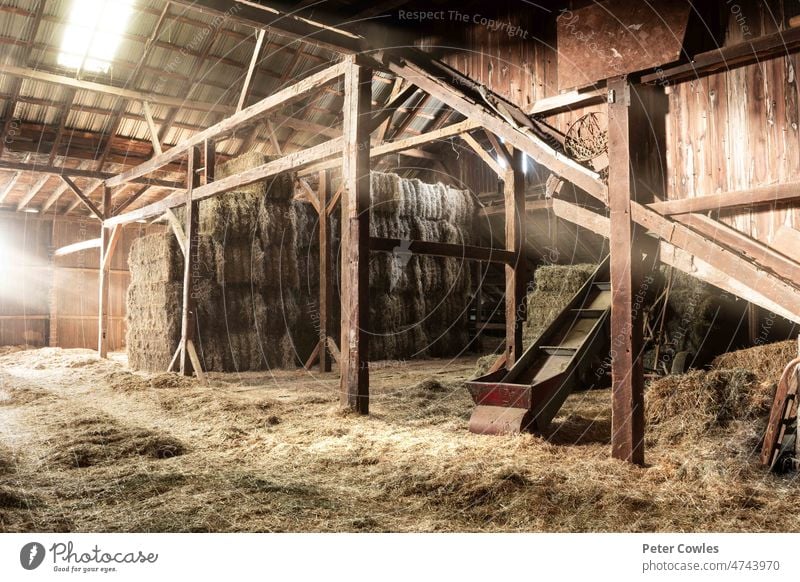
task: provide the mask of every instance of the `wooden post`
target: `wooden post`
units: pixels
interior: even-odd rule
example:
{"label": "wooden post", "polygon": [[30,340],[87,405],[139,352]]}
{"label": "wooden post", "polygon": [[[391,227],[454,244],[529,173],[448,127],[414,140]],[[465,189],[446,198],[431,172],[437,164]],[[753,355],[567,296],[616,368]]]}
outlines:
{"label": "wooden post", "polygon": [[[180,374],[188,376],[192,375],[193,369],[191,349],[195,335],[196,323],[196,297],[194,291],[194,282],[196,261],[198,252],[198,201],[192,201],[192,190],[199,186],[200,178],[198,170],[200,163],[200,147],[192,147],[188,159],[186,200],[184,233],[185,237],[185,250],[183,289],[182,315],[180,353]],[[198,370],[198,377],[203,371]]]}
{"label": "wooden post", "polygon": [[505,172],[503,179],[503,188],[505,204],[505,230],[506,250],[515,253],[517,257],[513,264],[505,266],[506,288],[505,318],[506,322],[506,365],[509,369],[523,352],[522,335],[522,324],[525,318],[525,307],[524,279],[525,263],[522,252],[525,235],[525,178],[522,170],[524,153],[515,147],[512,167]]}
{"label": "wooden post", "polygon": [[319,172],[318,198],[320,203],[319,220],[319,329],[318,337],[319,355],[319,366],[320,372],[331,372],[331,359],[327,347],[327,337],[330,327],[330,303],[332,295],[332,279],[330,275],[330,245],[331,239],[328,224],[327,206],[331,192],[331,187],[329,171],[324,170]]}
{"label": "wooden post", "polygon": [[204,141],[203,146],[204,178],[204,184],[208,184],[214,181],[215,177],[216,156],[215,149],[215,141],[212,137]]}
{"label": "wooden post", "polygon": [[370,184],[370,147],[371,69],[357,64],[354,56],[348,56],[344,82],[343,128],[344,132],[343,163],[342,175],[344,183],[342,198],[341,277],[341,352],[339,364],[341,374],[340,397],[342,405],[363,414],[368,414],[369,406],[368,335],[366,331],[368,320],[368,276]]}
{"label": "wooden post", "polygon": [[[98,353],[101,358],[106,358],[108,351],[107,335],[108,331],[108,311],[110,276],[110,259],[108,255],[110,248],[110,235],[111,229],[106,227],[101,224],[100,235],[101,240],[100,249],[98,280],[99,293],[98,300]],[[102,211],[104,217],[110,217],[112,189],[104,185],[103,192],[103,202]]]}
{"label": "wooden post", "polygon": [[611,253],[610,268],[612,299],[611,319],[612,391],[612,457],[640,465],[644,465],[644,380],[641,353],[642,340],[641,309],[634,312],[633,305],[634,297],[639,291],[641,283],[641,260],[634,245],[634,228],[631,215],[632,194],[630,116],[630,86],[624,78],[615,78],[608,83],[609,95],[608,115],[609,121],[609,171],[610,247]]}

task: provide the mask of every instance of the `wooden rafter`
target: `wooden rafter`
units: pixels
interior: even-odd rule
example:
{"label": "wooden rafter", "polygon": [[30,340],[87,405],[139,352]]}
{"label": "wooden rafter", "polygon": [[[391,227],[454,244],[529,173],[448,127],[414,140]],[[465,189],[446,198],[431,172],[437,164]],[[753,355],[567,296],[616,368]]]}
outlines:
{"label": "wooden rafter", "polygon": [[58,153],[58,150],[62,141],[66,123],[76,95],[76,90],[72,89],[67,91],[67,94],[62,108],[61,109],[57,132],[48,158],[48,165],[52,166]]}
{"label": "wooden rafter", "polygon": [[469,98],[458,84],[467,85],[475,84],[466,78],[456,81],[449,77],[439,77],[418,63],[410,60],[418,56],[420,61],[428,58],[415,52],[405,53],[402,59],[393,53],[383,53],[383,64],[393,73],[407,79],[450,107],[501,138],[509,145],[524,152],[534,160],[605,203],[607,199],[606,188],[595,171],[586,168],[565,155],[555,150],[542,140],[528,124],[527,117],[508,103],[501,103],[506,115],[494,109],[500,109],[500,105],[490,105],[486,103],[479,103]]}
{"label": "wooden rafter", "polygon": [[747,189],[681,199],[658,202],[648,205],[649,208],[663,215],[671,215],[706,212],[711,211],[729,211],[747,208],[753,208],[767,204],[784,203],[800,200],[800,182],[792,181]]}
{"label": "wooden rafter", "polygon": [[218,138],[243,125],[254,122],[257,118],[265,116],[272,110],[306,92],[321,86],[340,76],[344,71],[343,65],[337,64],[316,73],[258,102],[212,126],[196,134],[160,155],[106,181],[108,186],[114,187],[148,174],[184,155],[191,148],[210,138]]}
{"label": "wooden rafter", "polygon": [[250,62],[240,94],[236,110],[237,112],[242,110],[246,102],[258,60],[262,47],[266,32],[266,30],[262,28],[256,32],[256,41]]}
{"label": "wooden rafter", "polygon": [[28,204],[41,190],[48,181],[51,176],[46,174],[39,177],[37,181],[31,186],[26,194],[21,198],[16,207],[17,212],[23,210]]}
{"label": "wooden rafter", "polygon": [[[14,113],[17,101],[21,91],[22,79],[19,78],[15,80],[12,92],[13,98],[8,102],[5,121],[0,132],[0,155],[2,155],[6,145],[6,137],[14,119]],[[25,46],[25,64],[27,68],[31,66],[32,47],[35,41],[42,19],[46,2],[45,0],[38,0],[35,11],[32,14],[33,20],[31,23],[29,36]]]}

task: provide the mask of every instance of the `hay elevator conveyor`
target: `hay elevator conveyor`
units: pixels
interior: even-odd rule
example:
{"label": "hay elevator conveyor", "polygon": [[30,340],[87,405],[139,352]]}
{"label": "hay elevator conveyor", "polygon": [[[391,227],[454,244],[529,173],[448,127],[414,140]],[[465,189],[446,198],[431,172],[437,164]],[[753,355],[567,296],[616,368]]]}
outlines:
{"label": "hay elevator conveyor", "polygon": [[541,432],[555,416],[570,393],[581,385],[587,387],[592,381],[599,363],[607,357],[609,348],[609,320],[611,301],[609,262],[606,258],[556,318],[525,351],[510,369],[504,368],[466,383],[476,406],[471,416],[469,427],[471,432],[482,434],[505,434],[525,431]]}

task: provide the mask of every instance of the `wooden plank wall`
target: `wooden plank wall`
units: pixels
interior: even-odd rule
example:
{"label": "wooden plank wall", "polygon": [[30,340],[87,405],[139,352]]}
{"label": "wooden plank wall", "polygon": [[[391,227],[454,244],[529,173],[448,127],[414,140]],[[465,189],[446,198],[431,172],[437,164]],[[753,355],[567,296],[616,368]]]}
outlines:
{"label": "wooden plank wall", "polygon": [[[77,242],[99,237],[99,225],[94,219],[41,218],[22,214],[0,218],[1,249],[12,260],[1,265],[5,282],[0,283],[0,345],[27,345],[37,347],[47,345],[69,348],[95,349],[97,345],[98,248],[53,258],[52,265],[48,258],[55,249]],[[137,236],[161,227],[134,224],[125,228],[112,260],[111,271],[109,343],[110,350],[122,350],[125,346],[125,300],[129,281],[128,256],[132,242]]]}
{"label": "wooden plank wall", "polygon": [[[666,125],[667,133],[667,199],[681,199],[783,182],[800,180],[800,133],[798,128],[800,95],[796,76],[800,62],[800,54],[795,54],[666,87],[669,103]],[[789,18],[800,11],[799,3],[786,0],[770,2],[741,2],[741,16],[737,19],[732,13],[728,26],[726,45],[736,44],[759,35],[772,33],[784,27]],[[761,210],[728,212],[721,219],[740,231],[766,243],[770,243],[781,224],[800,229],[800,208],[774,204]]]}
{"label": "wooden plank wall", "polygon": [[2,217],[0,221],[0,345],[15,345],[20,344],[45,345],[48,340],[48,327],[50,280],[47,261],[50,232],[49,224],[38,220],[23,220]]}

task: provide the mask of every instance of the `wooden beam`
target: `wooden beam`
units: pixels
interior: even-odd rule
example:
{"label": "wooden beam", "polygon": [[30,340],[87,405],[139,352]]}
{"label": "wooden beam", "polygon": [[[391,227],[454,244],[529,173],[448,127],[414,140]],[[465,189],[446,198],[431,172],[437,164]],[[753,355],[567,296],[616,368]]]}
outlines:
{"label": "wooden beam", "polygon": [[418,102],[413,106],[409,108],[405,117],[396,128],[393,129],[391,139],[395,139],[402,136],[416,117],[417,113],[424,108],[431,99],[431,95],[423,92],[422,95]]}
{"label": "wooden beam", "polygon": [[268,5],[236,0],[232,6],[230,0],[171,0],[176,4],[194,10],[219,16],[230,15],[236,19],[245,22],[257,28],[268,27],[274,32],[313,46],[320,46],[344,54],[351,54],[359,52],[363,49],[362,38],[357,35],[306,17],[296,16],[296,6],[290,3],[279,1],[271,1]]}
{"label": "wooden beam", "polygon": [[61,109],[58,127],[48,158],[48,165],[52,166],[57,155],[63,136],[66,122],[73,104],[76,93],[76,90],[72,89],[67,91],[64,100],[64,104]]}
{"label": "wooden beam", "polygon": [[[128,85],[135,86],[141,81],[141,77],[144,65],[149,57],[153,46],[156,44],[169,13],[170,6],[170,2],[165,2],[152,33],[145,42],[136,64],[130,75]],[[109,126],[108,135],[97,165],[97,168],[101,170],[110,152],[115,137],[127,108],[127,100],[124,98],[120,98],[117,105]],[[142,99],[143,103],[147,99]]]}
{"label": "wooden beam", "polygon": [[[455,84],[462,82],[469,83],[469,80],[457,81],[452,75],[446,79],[437,77],[417,63],[413,63],[407,58],[401,59],[384,52],[384,64],[393,73],[407,79],[450,107],[492,132],[514,148],[522,150],[536,162],[546,167],[605,203],[607,198],[606,188],[598,174],[552,148],[536,135],[530,126],[524,124],[524,120],[509,115],[505,117],[485,103],[479,103],[467,97],[462,89]],[[504,103],[503,106],[507,111],[514,107]]]}
{"label": "wooden beam", "polygon": [[258,62],[258,58],[260,54],[266,31],[264,28],[260,28],[257,32],[256,42],[240,94],[236,110],[238,112],[242,110],[246,101],[255,69]]}
{"label": "wooden beam", "polygon": [[670,215],[741,209],[746,208],[753,208],[767,204],[784,203],[800,200],[800,182],[794,181],[742,190],[675,200],[671,200],[649,204],[649,208],[663,215]]}
{"label": "wooden beam", "polygon": [[100,83],[76,79],[39,70],[0,63],[0,73],[15,77],[68,87],[122,98],[137,101],[148,101],[162,105],[198,111],[225,113],[230,111],[229,107],[217,104],[191,100],[187,100],[182,97],[173,97],[161,94],[155,96],[142,92]]}
{"label": "wooden beam", "polygon": [[[372,117],[371,124],[373,131],[378,142],[382,142],[391,123],[393,116],[401,105],[417,91],[416,86],[406,83],[401,77],[396,77],[393,89],[383,107]],[[405,88],[402,87],[405,82]]]}
{"label": "wooden beam", "polygon": [[605,100],[607,91],[603,88],[597,88],[586,90],[574,90],[537,100],[533,105],[528,112],[531,115],[544,117],[579,108],[601,103]]}
{"label": "wooden beam", "polygon": [[800,231],[787,225],[781,225],[776,232],[770,244],[770,246],[780,253],[796,262],[800,262]]}
{"label": "wooden beam", "polygon": [[[37,3],[35,11],[31,12],[32,20],[30,30],[22,52],[22,59],[26,67],[33,68],[33,48],[43,17],[46,2],[41,0]],[[0,131],[0,156],[3,153],[6,145],[6,138],[12,123],[17,119],[15,116],[16,103],[21,93],[22,83],[22,79],[17,78],[13,83],[12,96],[7,105],[6,110],[6,118]]]}
{"label": "wooden beam", "polygon": [[316,194],[310,186],[306,180],[301,178],[298,182],[306,200],[312,204],[319,215],[322,211],[321,201],[318,199]]}
{"label": "wooden beam", "polygon": [[377,251],[393,253],[409,253],[489,262],[508,265],[517,264],[518,254],[509,250],[457,244],[415,240],[406,240],[395,238],[389,238],[371,237],[369,241],[369,247],[371,251]]}
{"label": "wooden beam", "polygon": [[498,157],[502,158],[506,167],[511,167],[513,163],[513,148],[508,148],[504,147],[493,133],[484,129],[484,133],[489,140]]}
{"label": "wooden beam", "polygon": [[102,238],[97,238],[95,239],[91,239],[78,242],[58,248],[54,252],[54,256],[63,256],[89,249],[96,248],[102,248]]}
{"label": "wooden beam", "polygon": [[[62,175],[62,179],[78,198],[98,219],[103,220],[104,218],[103,214],[97,207],[69,177]],[[110,212],[110,202],[106,210]]]}
{"label": "wooden beam", "polygon": [[[110,260],[107,260],[107,255],[111,249],[111,237],[112,229],[101,225],[100,234],[100,249],[98,294],[98,354],[100,358],[107,358],[108,346],[107,338],[108,326],[108,310],[110,274]],[[110,212],[110,208],[112,192],[110,188],[103,187],[103,212]]]}
{"label": "wooden beam", "polygon": [[[115,176],[115,174],[111,173],[88,170],[82,168],[72,168],[60,166],[38,165],[34,163],[26,162],[15,162],[4,160],[0,160],[0,170],[13,170],[67,176],[71,178],[90,178],[102,180],[106,180]],[[171,181],[147,178],[134,180],[133,182],[173,189],[183,187],[179,184]]]}
{"label": "wooden beam", "polygon": [[[749,285],[736,279],[697,256],[683,250],[664,240],[659,240],[659,257],[662,262],[698,279],[736,296],[752,302],[767,310],[796,323],[800,323],[800,318],[755,290]],[[606,238],[610,237],[610,218],[565,201],[554,199],[553,210],[558,217],[578,225]],[[711,253],[718,252],[711,249]]]}
{"label": "wooden beam", "polygon": [[[199,187],[193,190],[192,199],[196,201],[262,180],[270,176],[297,169],[342,151],[343,139],[337,138],[299,152],[292,153],[278,159],[224,178]],[[129,212],[117,215],[106,220],[107,225],[120,224],[161,215],[169,208],[173,208],[186,203],[185,191],[176,191],[166,198]]]}
{"label": "wooden beam", "polygon": [[107,185],[113,187],[146,175],[177,159],[195,146],[206,140],[222,136],[245,124],[250,123],[274,109],[303,94],[321,86],[342,75],[345,67],[339,63],[316,73],[254,104],[210,127],[197,133],[160,155],[153,158],[106,181]]}
{"label": "wooden beam", "polygon": [[525,281],[526,267],[522,250],[525,239],[525,177],[522,170],[525,153],[518,149],[514,149],[513,164],[505,173],[503,187],[505,210],[505,243],[506,251],[514,254],[516,261],[505,265],[505,287],[506,361],[509,369],[523,353],[523,324],[525,319],[526,305]]}
{"label": "wooden beam", "polygon": [[[373,158],[410,149],[423,144],[438,140],[458,135],[476,128],[477,126],[475,122],[468,120],[467,120],[436,130],[419,135],[399,140],[378,145],[373,145],[369,150],[371,159]],[[303,175],[337,167],[340,163],[338,159],[331,159],[310,166],[301,172]]]}
{"label": "wooden beam", "polygon": [[492,157],[490,153],[483,148],[483,146],[468,133],[463,133],[460,136],[470,147],[489,167],[499,178],[503,178],[506,174],[507,170],[502,168],[498,162]]}
{"label": "wooden beam", "polygon": [[112,215],[119,214],[143,196],[150,187],[148,184],[136,190],[127,200],[112,210]]}
{"label": "wooden beam", "polygon": [[149,103],[146,100],[141,102],[142,111],[148,127],[150,139],[153,146],[154,155],[161,155],[163,152],[159,139],[159,134],[154,122]]}
{"label": "wooden beam", "polygon": [[752,260],[756,265],[769,270],[776,275],[791,283],[800,283],[800,264],[762,243],[747,236],[735,229],[727,225],[700,214],[676,215],[676,220],[707,238],[734,251]]}
{"label": "wooden beam", "polygon": [[164,216],[165,216],[169,224],[184,258],[185,259],[187,253],[186,242],[186,238],[183,227],[177,217],[171,209],[167,209]]}
{"label": "wooden beam", "polygon": [[31,186],[26,194],[21,198],[16,207],[17,212],[23,210],[27,205],[41,190],[50,178],[50,175],[43,175]]}
{"label": "wooden beam", "polygon": [[267,127],[269,134],[269,138],[273,149],[278,156],[283,155],[283,149],[280,144],[277,138],[276,129],[273,122],[269,119],[267,119]]}
{"label": "wooden beam", "polygon": [[641,259],[634,244],[634,228],[631,213],[632,195],[631,150],[637,146],[631,142],[630,123],[630,86],[624,78],[620,77],[609,81],[609,88],[616,97],[608,106],[609,128],[609,181],[608,185],[610,216],[610,269],[612,300],[611,315],[612,433],[612,457],[640,465],[644,465],[644,378],[642,361],[641,310],[633,310],[634,297],[639,291],[641,283]]}
{"label": "wooden beam", "polygon": [[787,56],[800,50],[800,29],[790,29],[785,30],[762,36],[755,39],[708,51],[694,56],[690,62],[661,70],[643,76],[640,82],[662,84],[679,82],[684,80],[695,79],[711,74],[732,69],[754,63],[762,62],[778,56]]}
{"label": "wooden beam", "polygon": [[13,176],[6,183],[0,191],[0,203],[3,203],[8,195],[12,191],[22,174],[22,172],[18,171],[13,174]]}
{"label": "wooden beam", "polygon": [[[187,188],[184,195],[185,211],[184,246],[185,250],[183,286],[183,296],[181,318],[181,338],[180,375],[191,376],[194,366],[188,344],[194,340],[196,324],[196,295],[194,291],[195,265],[198,253],[197,249],[199,221],[198,202],[194,200],[192,195],[195,188],[199,186],[199,170],[201,153],[199,147],[193,147],[190,152],[187,170]],[[202,369],[198,368],[197,373],[199,378],[202,374]]]}
{"label": "wooden beam", "polygon": [[[730,251],[688,228],[662,216],[643,205],[635,203],[631,205],[632,219],[679,249],[700,258],[705,262],[734,280],[739,282],[759,295],[780,306],[782,311],[791,314],[788,318],[794,321],[800,321],[800,293],[796,287],[787,283],[744,258],[741,254]],[[738,295],[746,300],[758,303],[763,307],[770,309],[749,295]]]}
{"label": "wooden beam", "polygon": [[326,211],[332,188],[330,171],[320,171],[318,180],[319,218],[319,308],[319,366],[320,372],[331,372],[331,364],[326,339],[332,327],[333,274],[330,267],[331,263],[331,234],[328,226],[329,216]]}
{"label": "wooden beam", "polygon": [[368,293],[370,177],[370,119],[372,69],[358,65],[354,57],[348,57],[344,83],[345,95],[343,108],[344,120],[344,138],[342,176],[345,186],[342,197],[341,260],[341,317],[340,400],[342,405],[361,414],[369,414],[369,376],[368,335],[367,331],[369,312]]}

